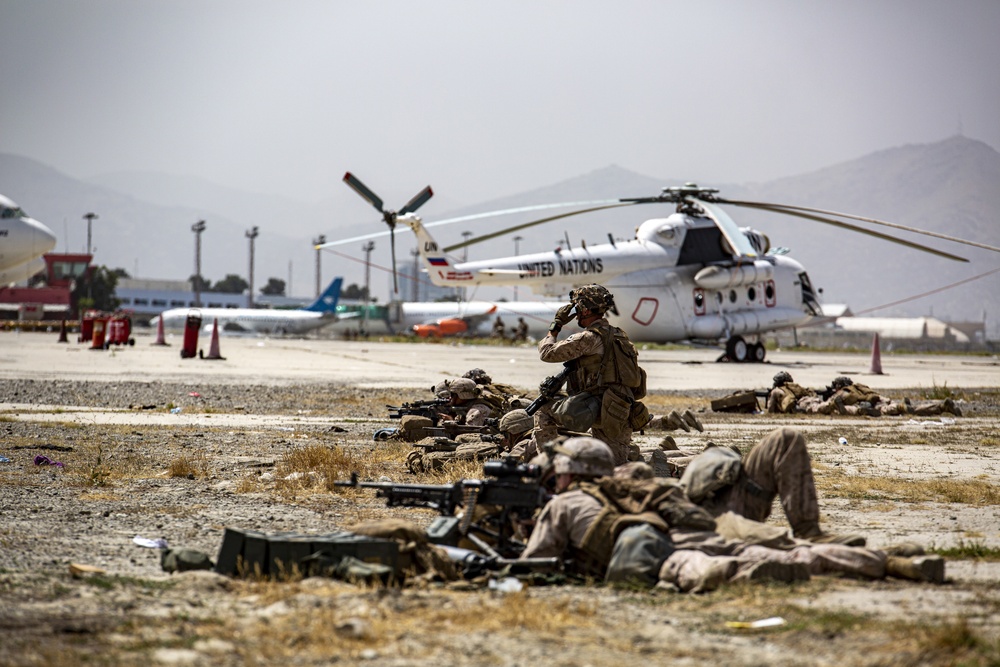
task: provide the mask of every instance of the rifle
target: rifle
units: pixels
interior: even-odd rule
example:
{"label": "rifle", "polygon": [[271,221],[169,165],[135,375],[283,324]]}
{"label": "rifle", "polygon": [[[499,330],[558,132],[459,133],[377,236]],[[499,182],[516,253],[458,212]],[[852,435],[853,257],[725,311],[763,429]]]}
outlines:
{"label": "rifle", "polygon": [[556,375],[545,378],[539,385],[539,394],[525,410],[528,415],[534,415],[542,406],[555,399],[564,384],[572,371],[571,362],[565,362],[563,370]]}
{"label": "rifle", "polygon": [[[434,509],[441,515],[427,530],[428,537],[432,543],[456,546],[460,539],[467,539],[492,558],[516,558],[525,547],[513,537],[513,526],[516,519],[530,519],[536,509],[548,501],[548,492],[540,482],[542,470],[539,466],[518,463],[515,459],[508,458],[484,463],[484,474],[488,479],[463,479],[451,484],[437,485],[360,482],[356,473],[352,473],[350,481],[334,481],[334,487],[375,488],[377,497],[386,499],[388,507],[418,507]],[[474,522],[476,504],[495,506],[500,511],[483,516],[484,523]],[[455,517],[455,510],[460,506],[464,508],[462,517]],[[490,538],[496,546],[491,546],[482,537]]]}
{"label": "rifle", "polygon": [[542,572],[554,572],[559,570],[561,563],[560,558],[535,558],[515,559],[487,556],[475,551],[447,545],[441,545],[451,560],[460,566],[466,579],[472,579],[480,576],[488,572],[497,572],[505,569],[512,574],[535,571]]}
{"label": "rifle", "polygon": [[439,425],[432,427],[426,427],[423,429],[424,437],[445,437],[453,440],[459,435],[471,433],[480,435],[484,442],[489,441],[494,441],[492,437],[498,434],[498,419],[491,418],[486,420],[486,424],[482,426],[474,426],[459,424],[452,421],[442,421]]}
{"label": "rifle", "polygon": [[453,414],[454,410],[449,408],[451,403],[450,399],[445,398],[443,399],[435,399],[423,401],[416,401],[409,403],[404,403],[400,406],[386,405],[390,412],[389,417],[395,419],[400,419],[404,416],[409,415],[415,415],[430,418],[436,426],[442,415],[443,414]]}

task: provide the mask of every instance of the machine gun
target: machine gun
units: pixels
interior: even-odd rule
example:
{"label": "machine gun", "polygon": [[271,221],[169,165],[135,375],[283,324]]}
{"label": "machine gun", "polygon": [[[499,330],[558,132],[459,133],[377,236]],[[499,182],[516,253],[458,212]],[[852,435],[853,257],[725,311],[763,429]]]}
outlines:
{"label": "machine gun", "polygon": [[539,394],[524,411],[529,415],[533,415],[543,406],[556,398],[560,390],[567,380],[572,370],[571,362],[566,362],[563,369],[556,375],[545,378],[539,385]]}
{"label": "machine gun", "polygon": [[444,437],[454,440],[458,435],[467,434],[479,434],[484,442],[494,441],[494,437],[498,435],[498,426],[499,420],[494,418],[489,418],[483,426],[475,426],[460,424],[450,421],[443,421],[437,426],[423,428],[424,437]]}
{"label": "machine gun", "polygon": [[395,419],[400,419],[404,416],[409,415],[413,415],[422,416],[431,419],[436,426],[443,414],[453,414],[454,410],[449,407],[451,403],[450,399],[444,398],[421,401],[416,401],[409,403],[404,403],[400,406],[386,405],[390,412],[389,417]]}
{"label": "machine gun", "polygon": [[[428,539],[435,544],[457,546],[460,539],[467,539],[491,559],[514,559],[524,550],[524,545],[515,539],[513,533],[514,521],[531,519],[535,510],[546,503],[550,494],[540,482],[542,470],[539,466],[523,464],[512,458],[501,459],[484,463],[484,475],[487,479],[463,479],[451,484],[437,485],[360,482],[356,473],[352,473],[350,481],[335,481],[336,487],[376,488],[376,497],[385,498],[389,507],[418,507],[434,509],[441,515],[427,530]],[[477,505],[491,506],[496,509],[475,520]],[[456,517],[454,513],[459,506],[463,508],[462,517]]]}

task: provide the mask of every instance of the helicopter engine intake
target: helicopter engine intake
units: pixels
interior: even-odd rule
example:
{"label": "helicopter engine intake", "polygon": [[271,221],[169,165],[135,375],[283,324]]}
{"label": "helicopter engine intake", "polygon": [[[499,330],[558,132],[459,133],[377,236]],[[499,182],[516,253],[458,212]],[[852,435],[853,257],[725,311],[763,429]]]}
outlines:
{"label": "helicopter engine intake", "polygon": [[699,288],[716,290],[741,286],[754,283],[764,282],[773,278],[774,274],[774,265],[766,260],[758,260],[751,263],[742,264],[735,266],[708,266],[698,271],[694,278],[694,282]]}

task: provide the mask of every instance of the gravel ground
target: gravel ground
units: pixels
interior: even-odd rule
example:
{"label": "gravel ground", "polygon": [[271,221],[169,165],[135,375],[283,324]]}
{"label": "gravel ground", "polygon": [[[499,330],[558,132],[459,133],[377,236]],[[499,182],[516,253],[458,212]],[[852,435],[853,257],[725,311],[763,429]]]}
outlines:
{"label": "gravel ground", "polygon": [[[501,665],[619,665],[635,658],[684,665],[845,665],[996,664],[1000,657],[1000,570],[994,560],[974,560],[970,548],[948,563],[951,582],[938,587],[894,580],[864,582],[826,577],[795,585],[731,586],[704,596],[577,586],[532,587],[511,596],[452,584],[384,591],[319,578],[290,583],[246,582],[204,572],[165,575],[156,550],[136,546],[132,537],[165,538],[173,547],[189,547],[216,556],[226,525],[267,531],[327,532],[391,512],[363,493],[331,493],[313,478],[287,479],[290,455],[314,447],[383,457],[383,475],[395,480],[413,480],[403,472],[404,449],[387,452],[370,438],[375,428],[390,425],[384,405],[414,398],[413,389],[357,389],[349,385],[199,385],[167,382],[101,382],[0,380],[0,456],[0,504],[4,509],[0,543],[0,665],[141,664],[216,665],[272,664]],[[998,501],[907,500],[885,493],[849,498],[836,490],[837,475],[874,476],[913,482],[929,479],[982,482],[995,493],[1000,477],[997,390],[954,389],[967,416],[953,422],[714,414],[704,410],[717,392],[656,392],[649,403],[661,409],[688,406],[702,411],[705,433],[673,433],[682,447],[702,447],[707,440],[746,446],[775,426],[792,425],[807,432],[823,494],[824,522],[833,530],[866,533],[875,547],[914,536],[937,548],[977,545],[983,553],[1000,549]],[[732,630],[724,623],[781,616],[787,624],[766,632]],[[72,577],[70,562],[101,568],[103,573]],[[392,512],[423,524],[433,517],[421,509]],[[33,465],[39,454],[64,463],[64,467]],[[640,444],[656,444],[662,433],[639,436]],[[179,406],[177,424],[163,418]],[[69,406],[98,409],[90,417]]]}

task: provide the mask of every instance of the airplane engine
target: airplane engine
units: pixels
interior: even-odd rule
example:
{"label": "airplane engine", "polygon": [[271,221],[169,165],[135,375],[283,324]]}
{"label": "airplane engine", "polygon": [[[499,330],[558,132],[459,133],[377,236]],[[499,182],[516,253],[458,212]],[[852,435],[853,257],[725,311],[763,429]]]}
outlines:
{"label": "airplane engine", "polygon": [[707,266],[699,271],[694,278],[696,285],[702,288],[715,290],[741,286],[769,280],[774,276],[774,267],[769,261],[759,260],[754,262],[735,266]]}

